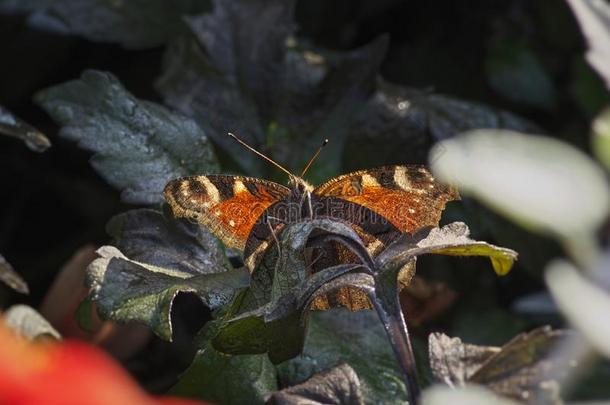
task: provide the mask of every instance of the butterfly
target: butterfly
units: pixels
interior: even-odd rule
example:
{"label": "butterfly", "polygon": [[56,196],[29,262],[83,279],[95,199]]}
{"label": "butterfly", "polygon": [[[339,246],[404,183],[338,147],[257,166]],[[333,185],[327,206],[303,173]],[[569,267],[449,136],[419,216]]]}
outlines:
{"label": "butterfly", "polygon": [[455,189],[437,182],[425,167],[417,165],[397,165],[357,171],[333,178],[315,188],[302,178],[320,152],[321,147],[309,161],[300,176],[296,176],[266,156],[247,145],[232,134],[228,134],[241,144],[289,175],[288,186],[262,179],[235,175],[202,175],[180,178],[170,181],[164,189],[164,195],[175,216],[189,218],[205,226],[228,247],[243,251],[244,262],[250,271],[254,270],[278,232],[288,224],[308,218],[328,217],[349,223],[367,243],[367,248],[373,255],[401,233],[412,232],[427,226],[437,226],[446,203],[460,198]]}

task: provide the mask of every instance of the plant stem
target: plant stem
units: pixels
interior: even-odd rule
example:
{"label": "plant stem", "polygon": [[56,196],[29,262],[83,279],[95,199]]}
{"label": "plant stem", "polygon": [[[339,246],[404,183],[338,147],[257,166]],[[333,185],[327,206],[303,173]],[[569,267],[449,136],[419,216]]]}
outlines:
{"label": "plant stem", "polygon": [[395,275],[388,275],[386,274],[380,277],[375,277],[375,291],[370,292],[372,302],[385,329],[397,359],[404,373],[404,377],[408,393],[409,404],[418,404],[420,396],[420,390],[418,379],[415,359],[405,320],[401,308],[398,293],[398,287]]}

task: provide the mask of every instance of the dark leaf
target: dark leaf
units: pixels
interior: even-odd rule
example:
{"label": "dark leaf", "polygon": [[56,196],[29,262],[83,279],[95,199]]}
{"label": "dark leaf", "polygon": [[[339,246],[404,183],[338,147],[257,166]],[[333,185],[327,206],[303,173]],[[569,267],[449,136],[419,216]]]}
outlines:
{"label": "dark leaf", "polygon": [[429,338],[430,350],[430,362],[433,373],[441,381],[453,386],[462,386],[468,383],[484,385],[498,394],[530,403],[559,403],[559,385],[547,377],[554,366],[553,359],[550,354],[554,346],[571,334],[565,330],[553,330],[549,327],[542,327],[519,335],[500,348],[463,344],[459,338],[450,338],[441,334],[431,334]]}
{"label": "dark leaf", "polygon": [[28,148],[36,152],[43,152],[49,148],[51,144],[48,138],[38,130],[15,116],[11,112],[0,106],[0,134],[2,134],[15,137],[22,140]]}
{"label": "dark leaf", "polygon": [[166,183],[173,178],[191,174],[200,174],[219,170],[214,153],[205,134],[194,121],[174,113],[159,105],[136,99],[110,74],[97,71],[86,71],[80,78],[45,90],[36,95],[36,100],[62,127],[59,135],[78,142],[82,148],[95,152],[90,164],[111,184],[122,190],[122,199],[128,203],[151,204],[163,201],[162,191]]}
{"label": "dark leaf", "polygon": [[497,306],[497,298],[492,291],[484,290],[472,297],[463,297],[464,302],[457,309],[453,315],[451,322],[451,329],[455,335],[460,336],[464,339],[475,344],[501,345],[528,327],[527,322],[521,317],[507,310]]}
{"label": "dark leaf", "polygon": [[232,156],[240,156],[238,163],[250,174],[261,174],[263,162],[253,155],[244,155],[241,147],[226,136],[227,131],[236,133],[251,145],[269,154],[281,163],[286,163],[299,170],[307,159],[306,151],[315,149],[323,139],[332,134],[332,141],[325,152],[324,166],[315,167],[318,177],[329,177],[337,172],[346,132],[345,127],[371,91],[377,69],[385,52],[387,39],[382,38],[351,52],[322,55],[302,51],[286,44],[295,41],[290,37],[294,28],[293,18],[294,0],[249,0],[221,1],[214,1],[213,14],[189,18],[188,22],[203,51],[191,39],[184,39],[170,48],[166,57],[165,71],[157,84],[167,103],[184,113],[195,118],[208,134]]}
{"label": "dark leaf", "polygon": [[29,294],[29,289],[27,284],[22,278],[5,259],[1,254],[0,257],[0,281],[7,285],[16,291],[25,294]]}
{"label": "dark leaf", "polygon": [[552,80],[536,54],[526,43],[518,41],[510,42],[502,41],[490,50],[486,60],[486,73],[488,81],[493,89],[509,100],[516,103],[549,110],[554,106],[556,95]]}
{"label": "dark leaf", "polygon": [[121,252],[132,260],[160,267],[176,270],[193,275],[209,274],[223,272],[230,267],[220,243],[207,229],[187,220],[175,218],[169,213],[163,213],[150,209],[135,209],[115,216],[107,223],[107,233],[113,237],[113,243]]}
{"label": "dark leaf", "polygon": [[304,351],[302,355],[278,366],[280,381],[285,386],[299,384],[317,373],[343,363],[347,364],[354,369],[359,377],[365,404],[404,404],[406,393],[402,375],[388,341],[387,336],[374,311],[360,311],[354,312],[344,309],[332,309],[324,312],[311,312],[309,330]]}
{"label": "dark leaf", "polygon": [[79,35],[93,41],[119,43],[127,48],[138,49],[162,45],[186,30],[181,17],[185,14],[200,13],[210,7],[208,1],[182,0],[169,2],[161,0],[133,0],[122,2],[91,0],[78,1],[64,0],[55,1],[49,0],[0,0],[0,12],[29,13],[29,24],[36,28],[57,33]]}
{"label": "dark leaf", "polygon": [[221,404],[263,404],[273,392],[278,389],[276,370],[265,355],[251,355],[233,356],[220,353],[214,350],[208,339],[215,334],[216,322],[207,325],[203,335],[204,342],[201,347],[191,365],[180,378],[178,382],[170,391],[171,395],[183,396],[210,401]]}
{"label": "dark leaf", "polygon": [[291,292],[284,295],[278,300],[229,320],[221,327],[213,342],[215,347],[222,352],[233,354],[268,353],[270,360],[276,364],[294,357],[300,354],[303,348],[306,331],[308,312],[313,298],[322,293],[331,292],[346,285],[357,286],[357,280],[346,279],[341,276],[358,268],[360,266],[349,264],[343,264],[326,269],[315,274],[299,285]]}
{"label": "dark leaf", "polygon": [[584,57],[574,60],[573,77],[570,89],[574,101],[587,118],[595,117],[601,111],[610,104],[610,93],[606,87],[604,82],[593,68],[587,62]]}
{"label": "dark leaf", "polygon": [[223,324],[213,342],[215,348],[223,352],[234,354],[255,353],[268,353],[272,362],[278,363],[298,355],[302,350],[306,331],[307,315],[310,303],[324,285],[341,276],[360,267],[359,265],[345,264],[335,266],[312,275],[307,264],[306,247],[312,233],[321,232],[327,235],[354,241],[359,241],[357,234],[347,225],[341,222],[324,219],[319,219],[292,224],[284,229],[278,236],[279,245],[273,245],[269,247],[261,263],[253,273],[250,287],[235,303],[229,314],[230,318]]}
{"label": "dark leaf", "polygon": [[509,112],[488,107],[478,103],[466,101],[443,95],[395,85],[379,79],[376,92],[370,97],[361,113],[356,116],[349,129],[349,139],[344,156],[350,167],[359,168],[363,165],[384,165],[390,163],[402,164],[404,161],[425,162],[429,145],[439,140],[449,138],[463,131],[478,128],[509,128],[525,132],[540,132],[535,125]]}
{"label": "dark leaf", "polygon": [[90,290],[90,297],[97,305],[98,311],[103,318],[123,323],[131,321],[137,321],[147,324],[161,339],[172,340],[172,328],[170,316],[172,302],[179,292],[193,293],[201,299],[205,305],[212,309],[220,307],[230,301],[238,289],[246,287],[249,282],[249,273],[244,269],[227,270],[221,267],[216,267],[214,272],[204,268],[198,276],[183,269],[164,268],[137,262],[127,258],[117,249],[111,246],[104,246],[97,251],[101,257],[89,265],[86,283]]}
{"label": "dark leaf", "polygon": [[13,305],[3,315],[3,319],[6,326],[17,334],[30,340],[43,339],[48,339],[59,340],[61,337],[57,330],[39,313],[31,307],[24,305]]}
{"label": "dark leaf", "polygon": [[268,403],[278,405],[321,405],[325,404],[342,405],[359,405],[364,404],[361,392],[360,383],[357,375],[353,369],[347,364],[343,364],[329,370],[316,374],[303,383],[287,388],[273,394]]}

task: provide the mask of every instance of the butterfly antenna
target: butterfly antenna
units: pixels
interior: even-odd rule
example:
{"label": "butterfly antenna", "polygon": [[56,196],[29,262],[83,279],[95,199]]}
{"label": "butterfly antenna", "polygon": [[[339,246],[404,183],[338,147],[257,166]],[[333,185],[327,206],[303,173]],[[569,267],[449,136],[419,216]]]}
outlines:
{"label": "butterfly antenna", "polygon": [[301,174],[302,178],[308,170],[312,164],[317,158],[321,151],[323,147],[327,145],[329,141],[328,139],[325,139],[322,144],[317,150],[310,160],[309,161],[303,170]]}
{"label": "butterfly antenna", "polygon": [[286,173],[291,177],[295,177],[292,173],[270,158],[255,149],[247,144],[232,133],[229,132],[228,135],[242,145],[265,160],[269,162],[281,170]]}

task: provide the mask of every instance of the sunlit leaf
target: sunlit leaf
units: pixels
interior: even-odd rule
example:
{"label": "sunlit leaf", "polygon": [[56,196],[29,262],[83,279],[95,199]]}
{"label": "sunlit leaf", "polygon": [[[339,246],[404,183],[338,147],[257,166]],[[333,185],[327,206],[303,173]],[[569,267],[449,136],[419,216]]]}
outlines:
{"label": "sunlit leaf", "polygon": [[13,268],[10,263],[8,263],[4,257],[0,254],[0,281],[7,285],[16,291],[25,294],[29,294],[29,289],[27,283],[23,279]]}
{"label": "sunlit leaf", "polygon": [[425,254],[438,254],[456,256],[483,256],[489,258],[495,271],[499,275],[504,275],[508,273],[517,257],[517,253],[510,249],[495,246],[485,242],[472,240],[469,236],[470,231],[465,223],[455,222],[440,228],[424,229],[414,236],[406,234],[387,248],[376,260],[382,268],[389,268],[403,265],[412,258]]}
{"label": "sunlit leaf", "polygon": [[[571,264],[564,260],[556,260],[549,265],[545,274],[545,278],[554,299],[561,312],[574,327],[583,333],[588,341],[603,355],[610,358],[610,342],[608,338],[610,334],[610,293],[601,287],[607,284],[607,280],[601,282],[586,278]],[[610,258],[606,257],[600,265],[600,269],[607,272]]]}
{"label": "sunlit leaf", "polygon": [[567,0],[580,24],[581,28],[588,42],[589,48],[586,56],[588,61],[596,70],[604,80],[609,90],[610,88],[610,5],[603,1],[599,0]]}
{"label": "sunlit leaf", "polygon": [[0,134],[11,136],[20,139],[25,143],[27,147],[36,152],[43,152],[48,149],[51,145],[50,141],[45,135],[35,128],[23,121],[1,106],[0,107]]}
{"label": "sunlit leaf", "polygon": [[14,305],[7,309],[3,315],[4,319],[4,324],[15,333],[30,340],[43,339],[47,338],[59,340],[61,337],[58,331],[41,315],[33,308],[26,305]]}
{"label": "sunlit leaf", "polygon": [[103,1],[95,0],[82,0],[78,1],[64,0],[0,0],[0,12],[21,13],[30,13],[28,21],[31,27],[61,34],[79,35],[93,41],[119,43],[127,48],[138,49],[162,45],[186,29],[181,19],[182,15],[202,12],[209,7],[208,1],[180,0],[169,2],[158,0]]}
{"label": "sunlit leaf", "polygon": [[271,403],[278,405],[296,405],[306,403],[310,405],[337,404],[335,405],[360,405],[364,404],[361,392],[360,383],[357,375],[353,369],[347,364],[343,364],[329,370],[316,374],[304,382],[291,387],[285,388],[278,392],[274,393],[270,399]]}
{"label": "sunlit leaf", "polygon": [[150,204],[163,202],[162,191],[169,180],[189,174],[200,174],[218,170],[216,159],[207,137],[195,122],[154,103],[138,100],[127,91],[112,74],[95,71],[86,71],[80,78],[42,91],[35,96],[36,101],[62,126],[60,136],[78,142],[80,147],[95,153],[90,163],[106,181],[122,190],[122,199],[129,203]]}
{"label": "sunlit leaf", "polygon": [[121,322],[137,321],[147,324],[161,339],[172,340],[172,328],[170,316],[172,303],[177,294],[181,292],[192,293],[199,297],[206,306],[213,309],[229,302],[238,289],[246,287],[249,282],[249,275],[245,269],[227,270],[223,268],[209,269],[200,269],[202,273],[194,274],[181,269],[164,268],[130,260],[117,249],[111,246],[104,246],[97,251],[101,257],[89,265],[86,283],[91,290],[90,297],[97,305],[98,311],[103,318]]}
{"label": "sunlit leaf", "polygon": [[496,130],[479,130],[466,133],[456,138],[437,144],[431,153],[433,172],[443,181],[455,184],[463,194],[470,194],[522,225],[534,230],[547,232],[567,240],[580,238],[584,235],[591,235],[610,212],[610,186],[602,169],[583,153],[565,143],[550,138]]}
{"label": "sunlit leaf", "polygon": [[592,142],[594,151],[598,159],[610,170],[610,108],[608,108],[597,117],[593,123],[593,137]]}

